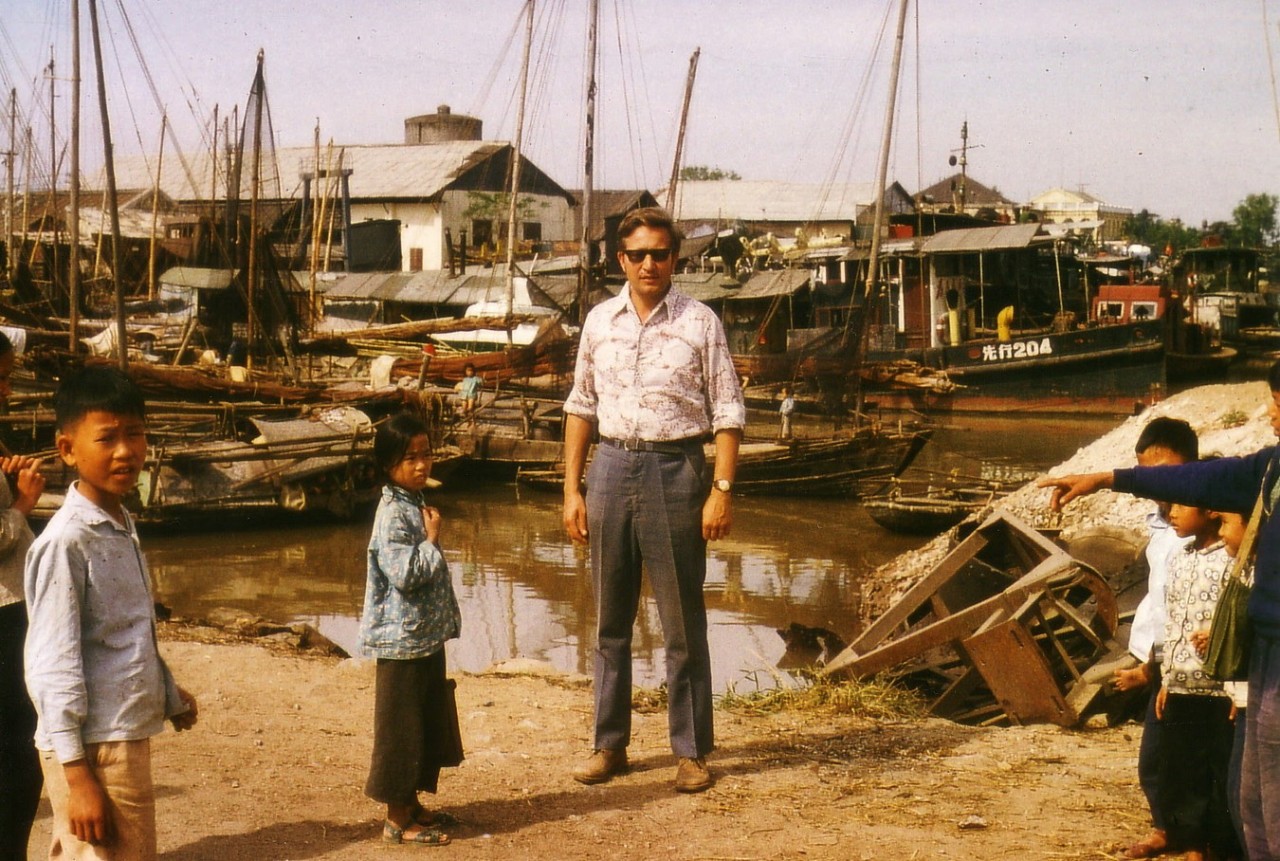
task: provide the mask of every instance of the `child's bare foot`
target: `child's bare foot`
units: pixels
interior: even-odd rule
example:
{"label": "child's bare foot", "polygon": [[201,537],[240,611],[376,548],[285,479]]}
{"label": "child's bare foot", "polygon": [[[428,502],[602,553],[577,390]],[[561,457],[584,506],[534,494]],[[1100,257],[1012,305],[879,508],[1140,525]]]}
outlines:
{"label": "child's bare foot", "polygon": [[[1125,852],[1125,858],[1138,859],[1155,857],[1165,852],[1168,847],[1166,832],[1160,829],[1155,829],[1143,839],[1131,845]],[[1202,857],[1199,861],[1203,861]]]}

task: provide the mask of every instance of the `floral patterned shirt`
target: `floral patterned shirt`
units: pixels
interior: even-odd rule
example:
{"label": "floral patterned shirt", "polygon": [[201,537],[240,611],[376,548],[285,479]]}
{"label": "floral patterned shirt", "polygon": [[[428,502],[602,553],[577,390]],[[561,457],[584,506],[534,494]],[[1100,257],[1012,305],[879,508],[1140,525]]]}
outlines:
{"label": "floral patterned shirt", "polygon": [[597,423],[601,437],[671,442],[727,429],[743,429],[746,417],[741,387],[732,362],[722,324],[708,306],[671,289],[644,323],[632,304],[629,287],[592,309],[584,325],[577,357],[574,386],[564,406],[566,412]]}
{"label": "floral patterned shirt", "polygon": [[1231,562],[1224,544],[1219,541],[1199,550],[1192,543],[1168,556],[1167,613],[1162,669],[1165,685],[1171,693],[1223,695],[1222,682],[1205,675],[1202,658],[1191,643],[1191,637],[1195,632],[1208,629]]}
{"label": "floral patterned shirt", "polygon": [[443,647],[446,640],[460,636],[461,618],[448,567],[439,547],[426,539],[421,510],[424,503],[420,493],[413,493],[395,485],[384,486],[367,553],[367,583],[360,629],[360,643],[366,654],[375,658],[406,660],[429,656]]}

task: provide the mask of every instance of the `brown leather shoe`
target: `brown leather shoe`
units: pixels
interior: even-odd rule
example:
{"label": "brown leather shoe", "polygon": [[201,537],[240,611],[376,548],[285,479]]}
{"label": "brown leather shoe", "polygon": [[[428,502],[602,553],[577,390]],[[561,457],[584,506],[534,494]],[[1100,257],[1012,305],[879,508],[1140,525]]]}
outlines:
{"label": "brown leather shoe", "polygon": [[700,792],[710,788],[713,782],[711,775],[704,758],[683,758],[679,758],[675,781],[675,789],[680,792]]}
{"label": "brown leather shoe", "polygon": [[595,750],[590,758],[582,765],[575,769],[572,776],[578,782],[589,785],[602,783],[607,781],[616,775],[624,773],[628,770],[627,754],[625,748],[620,750],[599,749]]}

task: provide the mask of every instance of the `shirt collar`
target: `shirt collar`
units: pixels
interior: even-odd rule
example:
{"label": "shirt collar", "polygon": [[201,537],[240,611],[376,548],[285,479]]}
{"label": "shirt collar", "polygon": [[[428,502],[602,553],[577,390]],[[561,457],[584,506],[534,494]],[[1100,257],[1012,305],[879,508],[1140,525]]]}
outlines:
{"label": "shirt collar", "polygon": [[[650,319],[663,314],[674,316],[682,297],[672,284],[663,298],[653,309]],[[630,285],[628,283],[617,296],[622,300],[614,316],[629,310],[639,318],[639,315],[635,308],[632,298]]]}
{"label": "shirt collar", "polygon": [[1224,543],[1220,539],[1215,541],[1203,548],[1197,549],[1193,540],[1186,544],[1183,549],[1188,553],[1208,554],[1214,552],[1219,549],[1224,547]]}
{"label": "shirt collar", "polygon": [[384,500],[405,502],[413,505],[416,507],[422,507],[425,503],[423,496],[421,492],[412,492],[402,487],[391,482],[384,485],[382,496]]}
{"label": "shirt collar", "polygon": [[117,520],[99,506],[80,493],[78,489],[79,481],[77,480],[68,487],[63,504],[75,513],[87,524],[94,525],[105,523],[118,530],[132,535],[134,531],[132,519],[128,511],[122,508],[122,512],[125,519],[124,524]]}

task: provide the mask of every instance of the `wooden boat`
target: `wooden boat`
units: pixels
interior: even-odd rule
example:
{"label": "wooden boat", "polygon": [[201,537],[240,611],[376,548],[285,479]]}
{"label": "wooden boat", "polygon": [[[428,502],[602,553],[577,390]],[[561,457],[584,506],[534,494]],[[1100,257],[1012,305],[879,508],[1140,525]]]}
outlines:
{"label": "wooden boat", "polygon": [[864,499],[862,504],[869,515],[877,524],[891,531],[910,534],[937,535],[968,517],[989,507],[1003,492],[998,486],[990,485],[960,484],[952,482],[915,488],[907,487],[895,480],[888,493]]}
{"label": "wooden boat", "polygon": [[[865,427],[851,433],[831,439],[798,439],[786,441],[744,441],[740,448],[734,490],[735,494],[782,496],[848,496],[863,493],[905,470],[933,434],[930,429],[903,427],[887,428]],[[562,462],[546,468],[522,468],[517,474],[517,483],[532,489],[558,491],[563,487],[564,475]],[[714,463],[714,445],[707,444],[706,450],[709,469]]]}

